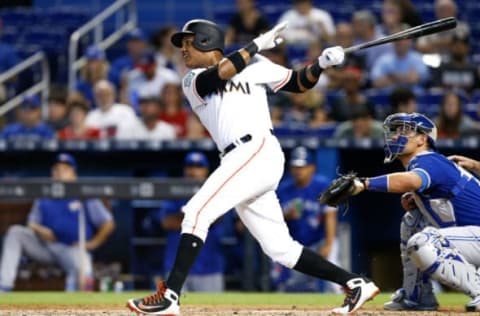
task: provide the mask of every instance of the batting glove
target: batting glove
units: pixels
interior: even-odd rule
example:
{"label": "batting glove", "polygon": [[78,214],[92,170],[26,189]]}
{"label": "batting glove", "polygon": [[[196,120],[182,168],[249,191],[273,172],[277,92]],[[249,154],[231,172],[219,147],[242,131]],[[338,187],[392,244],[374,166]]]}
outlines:
{"label": "batting glove", "polygon": [[274,28],[267,32],[255,38],[253,41],[258,48],[258,51],[267,50],[275,47],[283,42],[283,38],[280,37],[280,33],[286,28],[288,23],[287,22],[283,22],[278,24],[274,27]]}
{"label": "batting glove", "polygon": [[343,48],[339,46],[333,46],[335,47],[331,47],[324,50],[323,51],[321,55],[318,59],[319,64],[321,68],[325,69],[329,67],[342,64],[344,60],[345,56],[345,54]]}

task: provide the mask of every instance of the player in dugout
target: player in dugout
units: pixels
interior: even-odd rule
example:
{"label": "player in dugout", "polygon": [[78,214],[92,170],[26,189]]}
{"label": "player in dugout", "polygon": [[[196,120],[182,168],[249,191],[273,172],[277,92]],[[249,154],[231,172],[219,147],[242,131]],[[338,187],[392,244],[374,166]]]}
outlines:
{"label": "player in dugout", "polygon": [[183,77],[182,88],[192,108],[211,135],[221,154],[221,163],[211,174],[199,190],[182,208],[185,215],[182,224],[182,231],[174,265],[165,283],[159,284],[158,291],[147,297],[129,300],[127,305],[132,311],[152,315],[180,315],[180,291],[209,231],[210,225],[232,208],[236,208],[239,218],[258,242],[265,253],[273,260],[305,274],[334,282],[346,288],[346,297],[343,304],[332,311],[334,315],[352,314],[368,300],[373,298],[380,291],[373,282],[357,274],[349,272],[333,264],[293,239],[290,235],[275,191],[283,174],[285,158],[278,140],[273,134],[266,93],[268,88],[276,92],[280,90],[299,93],[314,87],[324,69],[341,64],[344,59],[343,49],[337,46],[325,49],[313,63],[298,70],[289,69],[272,62],[258,53],[273,48],[282,42],[280,32],[286,27],[286,23],[281,23],[269,31],[257,37],[243,48],[224,57],[224,33],[218,25],[206,20],[191,20],[185,24],[182,31],[174,34],[171,39],[174,46],[180,48],[186,66],[192,70]]}
{"label": "player in dugout", "polygon": [[[27,220],[27,226],[19,225],[14,225],[9,228],[4,238],[0,266],[0,292],[5,292],[13,290],[18,268],[23,254],[34,261],[47,264],[58,264],[66,273],[65,291],[77,291],[81,283],[79,279],[81,269],[83,269],[84,277],[93,277],[91,252],[103,244],[114,229],[114,222],[111,214],[99,199],[89,199],[84,201],[77,199],[59,199],[42,198],[35,200]],[[52,179],[56,181],[64,181],[68,182],[77,180],[77,164],[75,159],[71,154],[61,153],[56,157],[51,170]],[[82,257],[78,246],[80,209],[84,210],[86,226],[86,250]],[[88,259],[83,263],[81,257]]]}

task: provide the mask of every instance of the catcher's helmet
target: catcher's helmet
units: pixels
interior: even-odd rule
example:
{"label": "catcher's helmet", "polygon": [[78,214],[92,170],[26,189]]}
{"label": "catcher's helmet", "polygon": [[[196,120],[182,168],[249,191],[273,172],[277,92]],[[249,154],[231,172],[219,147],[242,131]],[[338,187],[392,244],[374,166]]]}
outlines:
{"label": "catcher's helmet", "polygon": [[437,129],[433,121],[424,115],[417,113],[396,113],[387,117],[383,123],[385,139],[385,162],[392,162],[398,155],[402,153],[412,132],[424,134],[428,136],[428,143],[431,149],[435,149],[435,142],[437,138]]}
{"label": "catcher's helmet", "polygon": [[195,48],[202,51],[219,50],[223,53],[224,49],[224,33],[218,25],[210,21],[201,19],[195,19],[187,22],[183,27],[181,32],[178,32],[172,35],[171,40],[172,44],[177,47],[182,48],[182,40],[184,36],[189,35],[194,35],[194,41],[193,43]]}

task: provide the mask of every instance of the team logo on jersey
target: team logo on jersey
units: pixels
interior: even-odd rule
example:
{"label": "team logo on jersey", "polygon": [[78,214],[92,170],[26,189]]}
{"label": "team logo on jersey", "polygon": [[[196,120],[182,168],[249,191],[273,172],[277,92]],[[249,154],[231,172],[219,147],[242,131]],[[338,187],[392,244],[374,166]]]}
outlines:
{"label": "team logo on jersey", "polygon": [[251,94],[251,92],[250,87],[248,82],[238,82],[236,83],[232,81],[227,81],[223,87],[219,89],[217,89],[217,94],[222,95],[227,92],[239,92],[245,94]]}
{"label": "team logo on jersey", "polygon": [[195,75],[192,71],[188,73],[185,77],[183,83],[185,88],[186,87],[190,87],[193,79]]}
{"label": "team logo on jersey", "polygon": [[82,206],[82,203],[80,201],[76,200],[74,200],[69,203],[68,207],[71,212],[75,212],[81,210]]}

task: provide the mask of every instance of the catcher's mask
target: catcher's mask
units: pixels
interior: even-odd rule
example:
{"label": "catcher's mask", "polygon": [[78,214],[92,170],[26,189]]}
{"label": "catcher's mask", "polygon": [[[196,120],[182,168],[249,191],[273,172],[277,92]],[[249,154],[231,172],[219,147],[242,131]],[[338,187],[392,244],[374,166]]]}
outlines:
{"label": "catcher's mask", "polygon": [[396,159],[404,150],[405,147],[408,142],[409,138],[414,137],[417,133],[426,134],[428,137],[428,143],[431,149],[435,150],[435,143],[437,136],[437,129],[434,123],[429,118],[422,114],[416,113],[395,113],[386,118],[383,124],[385,140],[385,144],[384,148],[385,152],[385,156],[384,163],[389,163]]}
{"label": "catcher's mask", "polygon": [[223,54],[224,48],[224,33],[222,29],[216,24],[210,21],[201,19],[195,19],[189,21],[183,26],[182,31],[176,33],[172,35],[171,39],[171,43],[178,48],[182,48],[182,41],[185,36],[190,35],[194,36],[193,44],[196,49],[203,51],[220,50]]}

